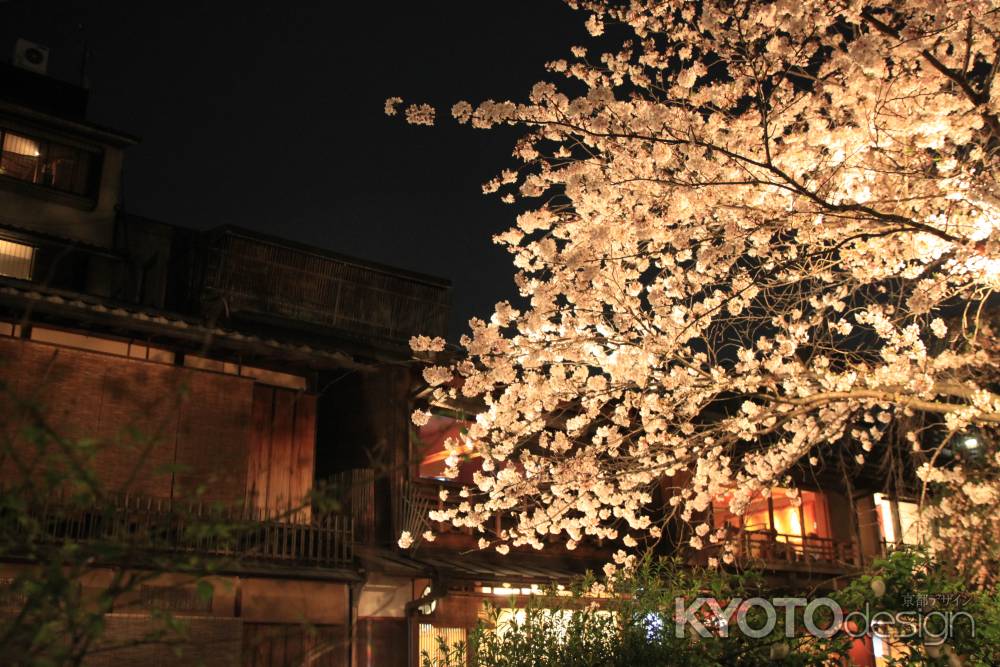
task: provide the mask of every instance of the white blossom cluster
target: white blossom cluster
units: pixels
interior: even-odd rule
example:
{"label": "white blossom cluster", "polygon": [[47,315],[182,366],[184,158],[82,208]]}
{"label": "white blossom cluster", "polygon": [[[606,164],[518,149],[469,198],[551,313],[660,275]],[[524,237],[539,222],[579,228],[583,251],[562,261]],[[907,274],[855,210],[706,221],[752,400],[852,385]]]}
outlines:
{"label": "white blossom cluster", "polygon": [[[458,503],[431,518],[482,531],[481,548],[544,547],[549,536],[560,536],[571,550],[586,536],[622,542],[609,573],[629,564],[637,549],[660,538],[666,521],[675,517],[691,523],[690,545],[697,548],[725,540],[706,517],[714,500],[726,496],[739,515],[754,496],[785,482],[794,466],[841,457],[856,467],[878,450],[891,424],[920,416],[953,434],[974,426],[990,439],[999,421],[995,290],[1000,286],[1000,210],[994,166],[1000,142],[1000,93],[993,95],[1000,40],[1000,6],[989,0],[778,0],[766,2],[635,0],[627,3],[572,0],[587,13],[590,34],[629,30],[621,49],[597,57],[580,46],[548,69],[567,84],[537,83],[525,102],[457,103],[451,114],[478,129],[511,124],[524,129],[513,153],[522,166],[502,173],[483,189],[532,206],[494,240],[511,251],[523,307],[500,303],[490,321],[474,320],[462,343],[468,356],[453,367],[430,368],[424,375],[440,400],[462,393],[487,405],[467,435],[485,463]],[[981,474],[971,486],[961,467],[951,467],[939,482],[959,490],[933,513],[959,513],[971,505],[996,504],[999,475]],[[961,524],[936,545],[962,550],[973,538],[1000,542],[996,522]],[[490,533],[491,516],[513,515],[510,527]],[[411,122],[427,123],[434,113],[409,106]],[[983,464],[1000,470],[1000,462],[989,452]],[[927,453],[914,435],[914,456]]]}

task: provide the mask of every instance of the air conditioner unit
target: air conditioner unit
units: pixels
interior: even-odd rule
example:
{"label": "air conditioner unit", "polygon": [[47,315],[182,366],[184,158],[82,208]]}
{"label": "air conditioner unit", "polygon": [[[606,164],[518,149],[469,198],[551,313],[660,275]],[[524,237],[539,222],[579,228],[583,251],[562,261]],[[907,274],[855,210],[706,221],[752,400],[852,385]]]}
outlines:
{"label": "air conditioner unit", "polygon": [[24,39],[17,39],[14,49],[13,64],[17,67],[40,74],[46,74],[48,65],[49,55],[49,48],[45,46],[34,43]]}

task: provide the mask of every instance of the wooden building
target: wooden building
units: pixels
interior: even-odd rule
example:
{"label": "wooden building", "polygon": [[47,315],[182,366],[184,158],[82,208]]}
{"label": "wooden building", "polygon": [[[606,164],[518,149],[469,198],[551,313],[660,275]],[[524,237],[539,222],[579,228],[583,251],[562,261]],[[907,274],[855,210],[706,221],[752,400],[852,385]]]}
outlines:
{"label": "wooden building", "polygon": [[[270,666],[301,664],[371,667],[416,665],[420,650],[434,651],[436,635],[461,640],[477,622],[483,601],[523,597],[605,562],[611,544],[584,543],[572,553],[560,547],[503,558],[474,553],[476,536],[428,523],[427,511],[443,504],[439,491],[457,483],[442,476],[444,442],[470,415],[454,406],[432,406],[436,414],[425,428],[413,429],[408,415],[426,396],[407,341],[414,334],[445,335],[450,283],[232,227],[202,232],[126,214],[119,208],[123,154],[138,139],[86,121],[86,91],[30,72],[0,64],[0,378],[4,415],[15,414],[14,401],[29,401],[45,415],[52,430],[68,438],[96,438],[105,444],[92,461],[100,481],[118,500],[113,518],[97,521],[82,508],[77,522],[50,522],[53,540],[89,540],[156,526],[166,537],[150,548],[224,556],[230,564],[218,574],[211,600],[201,599],[168,572],[136,594],[106,619],[109,637],[126,640],[148,631],[151,610],[163,606],[188,619],[199,648],[188,657],[192,664]],[[880,551],[883,541],[903,540],[912,508],[867,490],[854,490],[854,513],[844,494],[814,488],[796,509],[779,489],[741,521],[717,508],[712,520],[740,533],[742,559],[762,567],[780,582],[829,579],[854,571]],[[196,513],[216,511],[254,526],[253,537],[232,543],[184,542],[174,527],[178,508]],[[137,646],[94,659],[91,664],[178,664],[155,647]],[[15,484],[38,464],[27,447],[0,464],[0,484]],[[314,507],[308,496],[321,482],[340,490],[337,511]],[[430,528],[440,537],[401,551],[395,542],[404,529],[417,537]],[[99,590],[116,564],[95,567],[84,584]],[[24,563],[0,561],[0,581],[14,577]],[[475,459],[461,473],[471,477]]]}

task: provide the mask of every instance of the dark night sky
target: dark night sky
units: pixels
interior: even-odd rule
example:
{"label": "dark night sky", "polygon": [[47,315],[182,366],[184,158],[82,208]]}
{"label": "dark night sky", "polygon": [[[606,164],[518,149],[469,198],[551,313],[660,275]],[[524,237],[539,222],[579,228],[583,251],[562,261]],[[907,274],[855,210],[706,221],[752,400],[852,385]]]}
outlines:
{"label": "dark night sky", "polygon": [[[200,228],[235,224],[397,266],[450,278],[454,282],[451,338],[456,339],[470,315],[487,316],[494,302],[514,295],[509,257],[489,239],[512,223],[515,210],[481,193],[480,185],[511,163],[512,131],[484,132],[457,126],[446,112],[455,100],[524,98],[532,83],[544,77],[543,62],[567,55],[568,46],[586,41],[583,18],[557,0],[482,0],[382,3],[306,2],[145,2],[133,0],[0,0],[0,49],[10,49],[18,36],[50,46],[50,74],[78,82],[84,39],[89,49],[90,120],[141,136],[142,142],[126,154],[125,210],[176,224]],[[435,104],[443,121],[437,128],[414,127],[383,115],[383,101],[392,95]]]}

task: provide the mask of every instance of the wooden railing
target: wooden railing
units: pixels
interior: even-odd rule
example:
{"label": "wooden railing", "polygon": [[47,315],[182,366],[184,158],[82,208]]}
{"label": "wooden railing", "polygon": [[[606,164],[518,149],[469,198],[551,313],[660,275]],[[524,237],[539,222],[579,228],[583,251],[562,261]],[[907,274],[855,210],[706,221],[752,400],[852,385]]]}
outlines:
{"label": "wooden railing", "polygon": [[364,337],[376,337],[403,343],[416,334],[443,336],[446,332],[449,303],[449,287],[447,282],[352,260],[285,242],[257,237],[232,228],[213,233],[208,245],[204,271],[201,282],[202,299],[221,299],[228,313],[247,313],[294,320],[337,329]]}
{"label": "wooden railing", "polygon": [[815,536],[805,536],[789,535],[766,531],[745,531],[733,534],[732,539],[736,541],[739,558],[744,561],[757,561],[769,565],[791,564],[805,566],[813,564],[850,568],[861,567],[860,553],[855,542]]}
{"label": "wooden railing", "polygon": [[364,544],[371,544],[378,540],[379,534],[379,525],[375,489],[376,477],[375,470],[371,468],[354,468],[334,473],[328,480],[331,492],[341,505],[341,512],[353,520],[356,542]]}
{"label": "wooden railing", "polygon": [[[120,545],[136,552],[163,553],[187,553],[250,562],[280,563],[298,566],[325,567],[345,567],[353,564],[353,523],[350,517],[335,515],[316,517],[306,523],[295,523],[283,515],[268,517],[255,510],[247,510],[241,507],[220,507],[147,498],[122,496],[92,506],[58,500],[29,506],[21,515],[0,516],[8,531],[20,531],[36,542],[59,544],[68,541]],[[25,519],[38,527],[28,535],[23,524]]]}
{"label": "wooden railing", "polygon": [[[465,500],[458,495],[462,485],[423,479],[405,482],[396,513],[400,518],[400,529],[409,531],[412,535],[417,536],[419,531],[430,529],[437,534],[454,534],[470,536],[479,535],[471,527],[457,527],[450,523],[432,522],[427,513],[432,510],[440,511],[457,507]],[[494,513],[484,527],[495,535],[517,526],[517,519],[512,511]],[[563,534],[547,534],[539,536],[542,542],[554,544],[562,543],[568,538]],[[602,540],[587,537],[585,540],[589,546],[601,546]],[[439,492],[443,490],[449,490],[448,500],[442,500]]]}
{"label": "wooden railing", "polygon": [[[860,551],[854,541],[812,536],[803,537],[768,531],[733,531],[728,538],[736,543],[738,557],[742,562],[781,568],[807,569],[812,565],[820,565],[830,568],[856,569],[862,566]],[[455,485],[422,480],[405,483],[398,510],[401,522],[400,529],[410,531],[416,538],[424,529],[431,528],[437,533],[459,533],[472,534],[471,529],[454,527],[450,524],[433,523],[426,517],[429,509],[441,510],[456,506],[461,502]],[[497,532],[512,525],[512,517],[508,514],[500,514],[493,517],[490,528]],[[452,492],[447,500],[442,500],[438,494],[441,489],[447,489]],[[563,539],[557,536],[552,541]]]}

